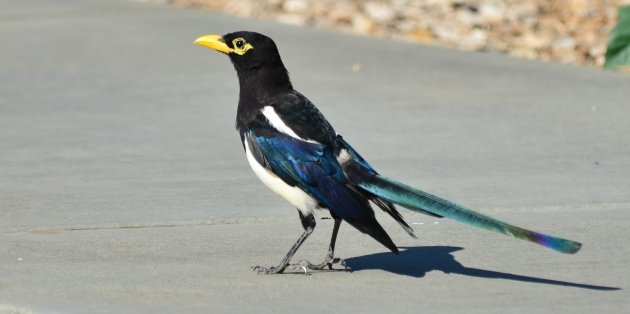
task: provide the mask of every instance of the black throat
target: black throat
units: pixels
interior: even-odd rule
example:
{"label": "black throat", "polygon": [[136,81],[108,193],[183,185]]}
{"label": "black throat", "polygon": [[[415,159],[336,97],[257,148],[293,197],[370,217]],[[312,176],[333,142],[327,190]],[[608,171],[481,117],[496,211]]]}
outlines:
{"label": "black throat", "polygon": [[237,113],[236,126],[238,130],[243,130],[249,121],[253,120],[260,110],[266,106],[273,106],[279,95],[290,93],[293,91],[288,72],[280,60],[278,62],[270,63],[255,67],[247,68],[239,68],[239,65],[235,64],[239,80],[240,92]]}

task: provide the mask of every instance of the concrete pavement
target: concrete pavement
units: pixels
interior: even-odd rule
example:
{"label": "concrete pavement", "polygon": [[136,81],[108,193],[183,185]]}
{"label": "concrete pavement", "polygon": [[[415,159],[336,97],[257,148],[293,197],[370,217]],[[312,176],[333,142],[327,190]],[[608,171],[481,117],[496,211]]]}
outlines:
{"label": "concrete pavement", "polygon": [[[0,313],[231,313],[236,312],[281,313],[305,312],[484,313],[526,312],[553,313],[630,312],[628,226],[630,222],[630,168],[628,76],[488,54],[462,52],[399,42],[358,37],[134,1],[34,1],[0,1],[0,290]],[[248,267],[278,263],[302,230],[295,210],[256,180],[247,165],[233,125],[238,91],[236,76],[226,57],[191,44],[198,35],[246,29],[260,31],[275,39],[296,88],[313,100],[338,130],[382,173],[515,224],[584,242],[584,249],[576,255],[562,255],[530,244],[449,221],[402,211],[420,237],[411,240],[397,225],[381,214],[381,220],[396,243],[404,249],[400,256],[389,255],[381,245],[343,224],[337,250],[354,272],[325,272],[312,275],[258,276]],[[315,261],[322,259],[333,223],[319,218],[317,230],[295,257]],[[352,72],[353,63],[361,65],[361,72]]]}

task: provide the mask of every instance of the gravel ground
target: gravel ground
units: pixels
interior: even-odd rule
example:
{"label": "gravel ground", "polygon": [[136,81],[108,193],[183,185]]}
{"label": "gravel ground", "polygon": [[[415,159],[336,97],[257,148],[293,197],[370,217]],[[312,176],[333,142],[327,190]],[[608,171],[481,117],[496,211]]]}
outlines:
{"label": "gravel ground", "polygon": [[282,23],[320,27],[373,36],[386,37],[475,51],[496,51],[520,57],[571,64],[602,67],[609,33],[617,19],[617,6],[630,4],[630,0],[569,0],[557,1],[535,0],[397,0],[375,1],[351,0],[164,0],[177,5],[197,7],[239,16],[274,20]]}

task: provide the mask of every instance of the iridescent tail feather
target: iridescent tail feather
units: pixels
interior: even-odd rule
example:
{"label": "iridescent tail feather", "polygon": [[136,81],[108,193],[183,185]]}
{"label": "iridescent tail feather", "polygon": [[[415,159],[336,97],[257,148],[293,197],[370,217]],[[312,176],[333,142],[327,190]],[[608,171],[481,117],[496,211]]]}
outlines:
{"label": "iridescent tail feather", "polygon": [[517,238],[533,242],[538,244],[563,253],[573,254],[579,251],[581,247],[581,243],[545,234],[524,229],[501,221],[446,200],[382,176],[375,174],[368,176],[364,176],[358,185],[365,190],[381,198],[391,202],[413,210],[430,212],[436,215],[450,218],[466,224],[516,237]]}

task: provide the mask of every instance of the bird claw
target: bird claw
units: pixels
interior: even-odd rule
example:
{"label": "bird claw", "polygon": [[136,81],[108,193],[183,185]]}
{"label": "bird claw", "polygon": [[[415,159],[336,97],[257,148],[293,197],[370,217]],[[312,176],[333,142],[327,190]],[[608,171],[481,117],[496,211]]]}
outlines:
{"label": "bird claw", "polygon": [[320,264],[313,264],[306,260],[301,260],[294,264],[289,264],[281,269],[277,267],[270,267],[254,266],[250,268],[260,274],[276,274],[284,272],[285,269],[289,269],[301,272],[305,275],[311,275],[310,270],[324,270],[326,267],[330,270],[335,270],[332,265],[337,264],[343,266],[345,271],[349,271],[344,259],[335,258],[330,261],[325,261]]}
{"label": "bird claw", "polygon": [[292,264],[288,266],[291,267],[291,268],[300,270],[304,272],[304,275],[311,275],[308,271],[307,267],[298,263],[299,264]]}
{"label": "bird claw", "polygon": [[348,271],[348,267],[345,260],[344,259],[336,258],[337,262],[342,266],[343,266],[345,271]]}
{"label": "bird claw", "polygon": [[286,266],[281,270],[277,267],[268,267],[255,266],[251,267],[253,271],[255,271],[259,274],[278,274],[284,272],[284,270],[288,268],[294,270],[298,270],[304,273],[304,275],[310,275],[306,266],[299,264],[290,264]]}
{"label": "bird claw", "polygon": [[[334,264],[338,264],[344,267],[344,270],[347,271],[348,269],[347,264],[346,266],[345,260],[339,258],[335,258],[331,260],[333,261],[325,261],[319,264],[313,264],[307,260],[302,260],[298,262],[298,265],[300,265],[310,270],[324,270],[327,266],[328,270],[335,270],[333,267]],[[305,264],[305,266],[301,265]]]}
{"label": "bird claw", "polygon": [[278,271],[277,267],[268,267],[254,266],[252,267],[251,267],[253,271],[255,271],[259,274],[276,274],[280,272],[281,271]]}

